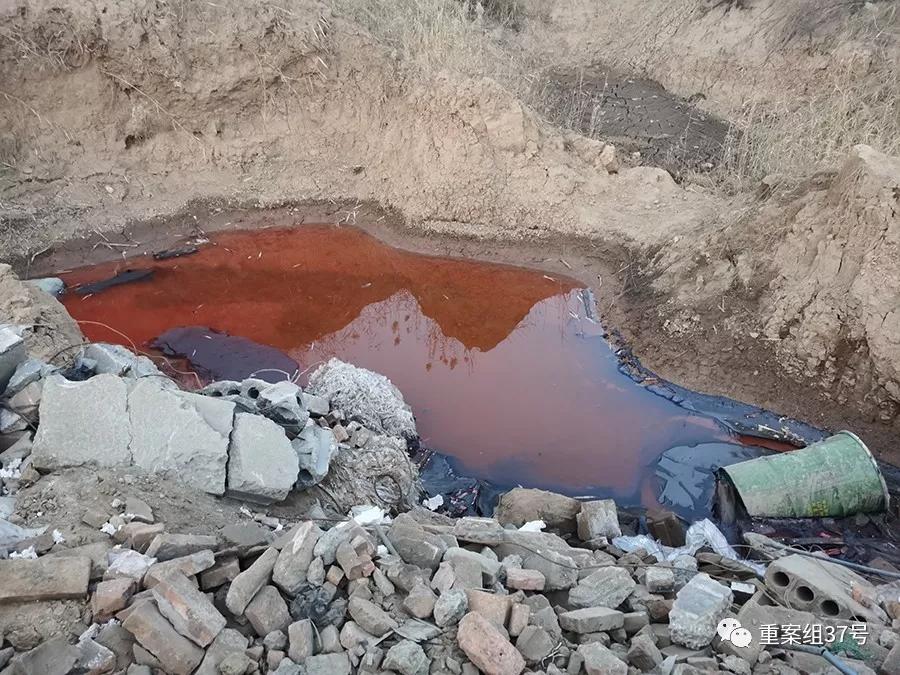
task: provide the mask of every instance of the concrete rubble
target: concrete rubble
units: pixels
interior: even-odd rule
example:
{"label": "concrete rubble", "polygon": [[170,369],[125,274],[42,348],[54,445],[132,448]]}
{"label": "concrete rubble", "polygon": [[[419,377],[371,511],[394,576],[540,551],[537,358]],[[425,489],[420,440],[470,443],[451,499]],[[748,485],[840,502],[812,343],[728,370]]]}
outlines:
{"label": "concrete rubble", "polygon": [[[70,599],[84,601],[92,622],[86,637],[74,642],[58,636],[23,649],[9,647],[6,675],[34,672],[40,663],[41,672],[68,673],[80,663],[92,663],[89,673],[397,673],[404,675],[435,673],[549,674],[724,673],[762,675],[825,672],[825,662],[803,661],[785,650],[756,644],[743,650],[717,636],[720,620],[733,616],[757,636],[762,622],[858,624],[858,620],[817,615],[761,602],[767,582],[756,579],[757,594],[739,608],[728,584],[747,575],[727,571],[717,554],[699,550],[687,582],[674,582],[673,566],[639,550],[626,553],[610,542],[600,549],[570,533],[523,532],[487,518],[438,519],[415,510],[367,527],[352,520],[301,520],[283,537],[236,550],[225,535],[174,533],[164,530],[142,549],[168,558],[162,562],[132,549],[109,549],[107,569],[101,580],[90,582],[91,559],[77,556],[42,556],[34,560],[0,561],[0,603]],[[895,672],[900,649],[897,591],[882,591],[884,621],[874,617],[863,625],[872,637],[866,664],[847,658],[859,672]],[[544,589],[545,574],[529,567],[529,554],[552,565],[573,567],[573,584],[554,591]],[[833,564],[818,562],[818,573],[843,578]],[[115,653],[111,633],[118,631],[128,647]],[[863,582],[857,597],[879,598],[878,593]],[[803,572],[782,557],[787,566],[801,581]],[[380,531],[399,555],[382,546]],[[157,520],[146,504],[141,517]],[[426,545],[422,550],[409,544],[417,537]],[[440,540],[435,557],[425,553]],[[818,574],[806,580],[824,586]]]}
{"label": "concrete rubble", "polygon": [[[0,610],[76,605],[72,622],[47,635],[0,631],[0,675],[88,673],[279,674],[521,675],[679,674],[787,675],[827,671],[824,659],[762,643],[766,624],[863,626],[869,641],[841,657],[858,672],[900,673],[900,591],[897,584],[880,586],[827,561],[776,554],[765,558],[766,576],[707,547],[668,560],[625,544],[620,534],[637,535],[634,517],[624,518],[612,500],[587,501],[520,487],[502,496],[494,517],[449,518],[402,496],[387,507],[373,500],[346,501],[361,493],[332,484],[351,477],[348,457],[372,454],[354,470],[377,466],[378,455],[402,458],[416,428],[407,405],[388,381],[342,363],[325,364],[307,393],[292,383],[273,385],[257,380],[217,383],[200,394],[185,392],[164,378],[140,376],[142,364],[121,364],[122,351],[94,351],[93,361],[114,364],[80,383],[17,355],[6,368],[19,387],[41,382],[37,434],[21,433],[0,452],[0,484],[10,504],[0,528]],[[52,499],[54,473],[121,465],[174,478],[219,505],[236,498],[258,505],[213,532],[196,512],[196,526],[171,527],[164,517],[166,495],[129,494],[130,483],[122,483],[122,498],[86,508],[78,526],[108,540],[78,546],[37,516],[19,517],[16,498],[25,485],[45,485],[44,499]],[[743,647],[720,637],[721,621],[739,623],[754,639]],[[282,499],[320,494],[323,486],[337,498],[301,506]],[[338,384],[374,382],[374,391],[349,397]],[[543,532],[522,525],[544,520]],[[417,482],[411,473],[401,491]]]}
{"label": "concrete rubble", "polygon": [[[260,504],[284,501],[291,492],[318,488],[346,509],[360,503],[392,503],[409,508],[419,500],[418,472],[407,457],[407,445],[416,439],[414,418],[398,391],[382,376],[333,360],[319,379],[318,393],[306,392],[290,381],[271,383],[255,379],[214,382],[197,393],[181,390],[174,381],[164,376],[148,357],[136,355],[121,346],[98,343],[83,346],[72,380],[59,369],[29,357],[15,326],[1,326],[0,339],[0,400],[9,400],[15,410],[29,409],[40,422],[32,440],[27,422],[0,406],[0,452],[23,440],[29,444],[28,458],[22,468],[45,472],[80,466],[101,467],[137,466],[150,473],[174,477],[209,494],[229,496]],[[323,394],[338,381],[344,384],[336,395],[343,408]],[[370,428],[358,419],[372,420]],[[360,409],[345,407],[358,402]]]}

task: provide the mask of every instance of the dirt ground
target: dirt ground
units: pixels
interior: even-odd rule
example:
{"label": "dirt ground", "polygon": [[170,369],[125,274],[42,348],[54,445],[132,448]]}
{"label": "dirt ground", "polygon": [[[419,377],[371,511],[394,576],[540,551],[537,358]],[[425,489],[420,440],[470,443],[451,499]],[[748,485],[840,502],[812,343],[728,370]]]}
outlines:
{"label": "dirt ground", "polygon": [[[865,147],[843,152],[837,167],[808,176],[767,176],[746,193],[727,194],[685,172],[678,184],[664,167],[675,156],[701,169],[714,162],[724,126],[697,109],[723,114],[718,98],[737,92],[749,67],[775,91],[787,92],[823,64],[822,47],[808,53],[781,49],[774,37],[739,54],[741,38],[769,19],[773,4],[766,1],[759,12],[696,12],[696,2],[611,3],[603,15],[592,2],[529,8],[516,29],[487,27],[473,31],[487,54],[506,48],[546,56],[556,47],[555,63],[567,73],[591,72],[598,87],[608,63],[622,73],[623,89],[608,101],[613,144],[549,124],[502,79],[446,61],[425,69],[409,35],[388,36],[354,18],[348,4],[299,0],[288,9],[255,2],[180,3],[39,1],[7,3],[0,13],[0,248],[0,258],[33,276],[104,256],[120,256],[197,231],[296,220],[360,225],[397,245],[429,252],[524,264],[575,276],[596,289],[602,317],[620,332],[648,367],[679,384],[761,405],[815,424],[859,431],[882,457],[900,462],[896,441],[900,406],[900,171],[897,160]],[[652,59],[637,59],[650,34],[633,28],[684,8],[677,19],[661,26]],[[625,74],[640,68],[674,92],[655,91],[649,81]],[[249,217],[252,208],[280,209]],[[768,48],[773,58],[754,63]],[[801,0],[778,5],[802,8]]]}

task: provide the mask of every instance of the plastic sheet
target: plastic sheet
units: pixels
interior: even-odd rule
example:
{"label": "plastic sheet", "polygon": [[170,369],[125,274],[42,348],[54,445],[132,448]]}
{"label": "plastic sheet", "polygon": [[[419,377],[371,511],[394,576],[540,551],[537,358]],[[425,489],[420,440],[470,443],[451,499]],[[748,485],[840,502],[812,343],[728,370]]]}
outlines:
{"label": "plastic sheet", "polygon": [[715,524],[707,518],[690,525],[685,536],[686,544],[682,547],[675,548],[664,546],[651,537],[644,535],[615,537],[612,541],[614,545],[626,552],[642,549],[661,560],[672,561],[683,555],[695,555],[700,549],[707,547],[724,558],[739,562],[754,570],[761,578],[765,572],[765,567],[757,563],[741,559]]}

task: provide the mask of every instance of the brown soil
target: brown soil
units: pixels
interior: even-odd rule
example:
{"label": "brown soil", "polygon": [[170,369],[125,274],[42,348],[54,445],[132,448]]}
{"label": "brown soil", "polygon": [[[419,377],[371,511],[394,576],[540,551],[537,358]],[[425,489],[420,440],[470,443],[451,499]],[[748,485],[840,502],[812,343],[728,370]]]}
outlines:
{"label": "brown soil", "polygon": [[[839,172],[816,176],[796,188],[769,177],[756,194],[729,198],[649,165],[616,169],[606,143],[550,127],[499,81],[450,69],[423,73],[395,49],[322,2],[303,0],[290,13],[266,2],[178,3],[178,10],[146,0],[113,3],[39,0],[4,14],[0,54],[0,257],[32,275],[141,249],[131,244],[163,248],[185,234],[210,229],[285,223],[285,215],[299,221],[357,223],[396,244],[438,253],[521,263],[576,276],[597,289],[601,313],[660,375],[700,390],[732,396],[829,427],[859,430],[882,456],[894,458],[900,406],[900,252],[898,246],[900,171],[896,161],[864,147],[853,152]],[[722,83],[736,85],[763,53],[758,76],[787,91],[797,82],[778,76],[799,55],[796,46],[768,58],[765,39],[742,51],[743,40],[768,14],[696,11],[698,2],[639,3],[560,3],[527,12],[515,42],[562,51],[556,62],[575,71],[604,59],[621,67],[640,65],[678,94],[724,91]],[[643,62],[636,57],[652,34],[624,28],[636,19],[658,22],[658,45]],[[661,122],[680,128],[692,112],[663,104]],[[800,60],[803,77],[822,65],[821,53]],[[637,106],[636,120],[655,120],[656,103]],[[802,9],[802,0],[765,4],[767,9]],[[232,208],[284,207],[258,216]],[[674,54],[687,41],[690,51],[682,63]],[[622,35],[634,35],[633,50],[622,45]]]}

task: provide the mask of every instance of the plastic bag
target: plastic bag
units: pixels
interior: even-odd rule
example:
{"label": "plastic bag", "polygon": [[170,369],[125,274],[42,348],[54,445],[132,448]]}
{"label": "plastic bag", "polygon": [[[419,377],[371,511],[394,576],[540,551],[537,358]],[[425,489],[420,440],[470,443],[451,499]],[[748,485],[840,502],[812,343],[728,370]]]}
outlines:
{"label": "plastic bag", "polygon": [[682,555],[695,555],[702,547],[708,547],[724,558],[740,562],[755,571],[761,578],[765,572],[765,567],[757,563],[741,559],[727,541],[725,537],[715,524],[707,518],[690,525],[686,533],[684,546],[676,548],[664,546],[652,538],[646,535],[626,536],[617,537],[612,540],[613,544],[624,551],[629,552],[639,549],[643,549],[660,560],[672,561]]}

